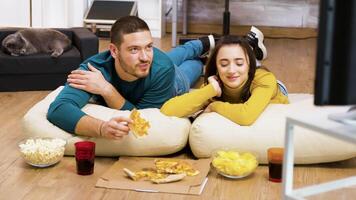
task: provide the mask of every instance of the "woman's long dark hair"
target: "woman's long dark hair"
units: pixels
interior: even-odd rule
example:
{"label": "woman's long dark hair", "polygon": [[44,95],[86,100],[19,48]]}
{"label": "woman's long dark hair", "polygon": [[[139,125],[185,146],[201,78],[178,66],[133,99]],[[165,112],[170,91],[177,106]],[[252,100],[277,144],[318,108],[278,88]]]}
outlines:
{"label": "woman's long dark hair", "polygon": [[[214,49],[206,65],[206,70],[204,79],[204,83],[208,85],[208,77],[215,75],[217,75],[217,64],[216,66],[217,61],[216,58],[219,51],[223,46],[232,45],[239,45],[243,50],[249,63],[248,79],[243,87],[241,95],[241,103],[247,101],[251,95],[250,88],[252,81],[253,81],[256,69],[256,59],[251,47],[250,47],[248,42],[245,38],[237,36],[233,36],[229,35],[228,36],[224,36],[219,40]],[[222,93],[224,93],[223,86],[222,89]],[[220,97],[219,100],[225,100]],[[219,76],[218,77],[220,80]]]}

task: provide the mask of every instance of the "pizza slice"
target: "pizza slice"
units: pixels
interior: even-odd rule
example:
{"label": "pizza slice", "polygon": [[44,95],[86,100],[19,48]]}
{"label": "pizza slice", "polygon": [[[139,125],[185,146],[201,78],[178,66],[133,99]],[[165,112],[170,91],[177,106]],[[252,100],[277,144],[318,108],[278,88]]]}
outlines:
{"label": "pizza slice", "polygon": [[164,178],[155,179],[151,179],[149,180],[153,182],[154,183],[158,184],[167,183],[176,182],[182,180],[187,175],[184,173],[180,174],[174,174],[168,175],[168,176]]}
{"label": "pizza slice", "polygon": [[194,176],[200,173],[199,171],[195,169],[188,163],[184,161],[180,160],[173,160],[175,159],[169,160],[165,160],[157,159],[153,162],[155,162],[155,165],[158,172],[162,173],[177,174],[181,174],[183,173],[189,176]]}
{"label": "pizza slice", "polygon": [[169,174],[159,173],[153,170],[143,170],[135,172],[132,171],[126,168],[123,168],[123,170],[132,180],[137,181],[142,180],[140,179],[149,180],[154,183],[158,184],[169,183],[179,181],[183,179],[186,175],[185,173],[179,174]]}
{"label": "pizza slice", "polygon": [[144,136],[148,134],[148,130],[150,127],[150,126],[149,122],[145,120],[146,119],[140,117],[140,114],[138,110],[137,109],[133,109],[131,112],[130,117],[133,121],[133,123],[129,125],[129,127],[131,131],[134,135],[136,138]]}
{"label": "pizza slice", "polygon": [[157,171],[148,169],[143,170],[134,172],[126,168],[123,168],[123,170],[132,180],[137,181],[144,178],[150,180],[159,180],[167,178],[168,174],[158,173]]}

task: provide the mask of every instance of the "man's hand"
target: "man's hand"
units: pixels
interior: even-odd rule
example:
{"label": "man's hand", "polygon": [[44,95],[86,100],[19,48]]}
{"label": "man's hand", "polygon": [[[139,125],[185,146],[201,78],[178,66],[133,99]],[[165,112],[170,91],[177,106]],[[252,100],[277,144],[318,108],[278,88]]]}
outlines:
{"label": "man's hand", "polygon": [[128,125],[133,122],[130,118],[122,117],[113,117],[115,118],[111,118],[109,121],[103,122],[103,123],[100,127],[100,135],[103,137],[111,139],[120,139],[124,136],[128,135],[130,129]]}
{"label": "man's hand", "polygon": [[70,86],[75,88],[80,89],[93,94],[101,95],[104,99],[109,108],[120,109],[125,104],[125,100],[117,90],[107,81],[105,79],[100,71],[94,67],[88,62],[88,67],[90,71],[82,70],[76,70],[72,71],[67,80]]}
{"label": "man's hand", "polygon": [[67,80],[70,86],[79,89],[89,92],[93,94],[97,94],[102,96],[108,91],[111,89],[112,85],[107,81],[105,79],[100,71],[94,67],[89,63],[88,62],[88,67],[90,71],[82,70],[73,70],[69,76],[68,74],[68,78]]}
{"label": "man's hand", "polygon": [[218,77],[216,75],[208,77],[208,81],[210,85],[211,83],[214,88],[216,92],[216,96],[219,97],[221,96],[222,92],[221,87],[218,81]]}

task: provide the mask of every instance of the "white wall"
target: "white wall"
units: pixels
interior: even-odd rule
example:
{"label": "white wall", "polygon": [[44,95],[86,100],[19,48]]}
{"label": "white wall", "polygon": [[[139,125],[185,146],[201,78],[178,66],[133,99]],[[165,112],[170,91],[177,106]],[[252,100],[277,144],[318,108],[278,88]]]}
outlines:
{"label": "white wall", "polygon": [[0,27],[29,27],[30,25],[30,1],[28,0],[0,0]]}
{"label": "white wall", "polygon": [[84,16],[86,13],[88,8],[89,8],[87,0],[70,0],[70,2],[68,6],[68,27],[82,27],[83,25],[83,20]]}
{"label": "white wall", "polygon": [[146,22],[150,29],[153,37],[161,38],[165,33],[165,21],[163,4],[162,0],[137,0],[138,6],[138,13],[139,17],[143,19]]}
{"label": "white wall", "polygon": [[83,18],[87,9],[88,5],[88,0],[32,0],[32,27],[43,27],[62,28],[83,26]]}

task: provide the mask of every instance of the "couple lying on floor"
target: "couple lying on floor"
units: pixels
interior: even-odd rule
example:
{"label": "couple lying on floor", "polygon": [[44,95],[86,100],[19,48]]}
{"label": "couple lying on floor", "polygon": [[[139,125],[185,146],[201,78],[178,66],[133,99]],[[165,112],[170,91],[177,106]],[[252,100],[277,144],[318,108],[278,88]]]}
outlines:
{"label": "couple lying on floor", "polygon": [[[114,23],[111,30],[111,41],[108,51],[103,52],[88,59],[69,75],[65,87],[51,104],[48,111],[47,118],[52,123],[66,131],[80,135],[118,139],[128,134],[132,120],[125,117],[114,117],[108,121],[104,121],[85,114],[81,109],[91,100],[101,103],[113,109],[124,110],[151,108],[160,108],[162,113],[169,116],[186,117],[191,115],[200,110],[204,112],[216,112],[240,125],[251,125],[270,103],[288,104],[288,94],[285,86],[268,70],[259,66],[260,61],[266,58],[267,52],[263,44],[263,33],[253,26],[246,37],[224,36],[216,44],[212,35],[187,42],[165,53],[154,47],[150,31],[146,23],[138,17],[130,16],[121,18]],[[201,58],[209,54],[204,73],[204,86],[198,89],[188,92],[203,73],[203,65]]]}

